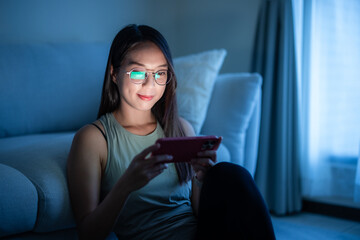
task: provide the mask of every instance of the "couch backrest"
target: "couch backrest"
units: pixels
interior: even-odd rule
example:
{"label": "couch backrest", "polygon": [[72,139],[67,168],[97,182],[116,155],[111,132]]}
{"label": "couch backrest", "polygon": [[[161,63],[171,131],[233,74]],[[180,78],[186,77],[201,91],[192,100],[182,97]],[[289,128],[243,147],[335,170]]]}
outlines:
{"label": "couch backrest", "polygon": [[102,86],[110,43],[65,43],[63,44],[0,45],[0,137],[6,137],[36,133],[66,131],[72,131],[96,119],[98,108],[93,106],[99,105]]}

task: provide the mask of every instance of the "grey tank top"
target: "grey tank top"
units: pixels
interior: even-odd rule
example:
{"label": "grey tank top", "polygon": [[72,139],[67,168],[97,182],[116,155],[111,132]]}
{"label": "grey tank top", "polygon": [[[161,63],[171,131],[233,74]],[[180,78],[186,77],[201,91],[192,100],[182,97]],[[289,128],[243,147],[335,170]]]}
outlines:
{"label": "grey tank top", "polygon": [[[197,222],[193,214],[190,200],[191,194],[191,182],[180,185],[174,164],[169,164],[167,169],[162,173],[153,179],[144,187],[130,194],[130,195],[119,215],[113,230],[119,239],[166,239],[170,240],[177,239],[193,239],[195,235]],[[125,171],[133,158],[143,150],[154,143],[159,138],[164,137],[164,133],[159,123],[158,123],[155,131],[145,136],[141,136],[130,133],[119,124],[112,113],[108,113],[99,118],[104,127],[108,146],[108,155],[105,173],[102,179],[102,196],[106,195],[112,188],[120,177]]]}

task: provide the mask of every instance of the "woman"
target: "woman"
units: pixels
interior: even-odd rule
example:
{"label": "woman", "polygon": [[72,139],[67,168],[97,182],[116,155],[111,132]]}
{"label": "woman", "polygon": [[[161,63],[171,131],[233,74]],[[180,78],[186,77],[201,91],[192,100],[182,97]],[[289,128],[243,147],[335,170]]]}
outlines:
{"label": "woman", "polygon": [[[271,221],[265,205],[250,176],[242,167],[229,164],[216,164],[216,151],[206,151],[198,154],[198,158],[194,159],[189,163],[164,163],[171,160],[171,156],[165,155],[151,156],[151,152],[159,148],[154,142],[160,137],[194,136],[194,131],[189,123],[178,116],[175,91],[177,82],[168,45],[163,36],[153,28],[146,26],[129,25],[120,31],[113,41],[110,51],[105,75],[99,112],[97,121],[80,129],[75,136],[68,159],[68,181],[71,200],[80,238],[103,239],[113,230],[120,239],[186,239],[233,236],[249,238],[258,237],[259,229],[264,231],[266,237],[273,236]],[[226,205],[233,201],[242,208]],[[231,176],[225,178],[223,174]],[[247,216],[249,208],[251,213]]]}

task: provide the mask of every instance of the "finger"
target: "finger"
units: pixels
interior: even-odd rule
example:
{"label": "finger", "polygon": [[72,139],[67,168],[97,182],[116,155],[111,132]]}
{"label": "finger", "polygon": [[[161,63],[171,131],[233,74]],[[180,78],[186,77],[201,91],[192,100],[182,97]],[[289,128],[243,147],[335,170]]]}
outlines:
{"label": "finger", "polygon": [[173,156],[169,155],[167,155],[163,154],[165,155],[160,155],[152,156],[147,159],[148,162],[149,160],[149,163],[155,164],[162,163],[166,163],[171,162],[171,161],[173,158]]}
{"label": "finger", "polygon": [[148,176],[150,180],[151,179],[162,173],[166,168],[167,170],[168,165],[165,163],[163,164],[158,164],[148,172]]}
{"label": "finger", "polygon": [[160,164],[156,164],[153,169],[155,171],[162,171],[168,168],[168,164],[166,163],[158,163]]}
{"label": "finger", "polygon": [[214,165],[215,165],[215,163],[212,159],[208,158],[195,158],[191,160],[191,164],[194,165],[202,166],[206,167],[210,167]]}
{"label": "finger", "polygon": [[149,180],[151,180],[162,173],[164,170],[157,170],[159,171],[154,171],[150,173],[149,174]]}
{"label": "finger", "polygon": [[195,165],[197,166],[193,166],[193,170],[197,173],[201,171],[202,172],[206,172],[209,168],[210,167],[206,167],[199,165]]}
{"label": "finger", "polygon": [[217,159],[217,152],[213,150],[208,150],[206,151],[198,152],[197,156],[203,158],[209,158],[214,162],[216,163]]}
{"label": "finger", "polygon": [[216,158],[217,152],[214,150],[207,150],[205,151],[201,151],[197,153],[197,156],[201,157],[205,157]]}
{"label": "finger", "polygon": [[154,151],[159,149],[160,148],[160,144],[157,143],[157,144],[152,145],[145,149],[137,155],[139,156],[137,157],[144,158],[150,153]]}

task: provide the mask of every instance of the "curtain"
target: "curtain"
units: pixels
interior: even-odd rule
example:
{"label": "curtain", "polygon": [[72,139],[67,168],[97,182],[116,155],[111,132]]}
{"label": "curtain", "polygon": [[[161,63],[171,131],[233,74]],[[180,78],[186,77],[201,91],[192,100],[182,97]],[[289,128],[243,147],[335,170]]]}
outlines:
{"label": "curtain", "polygon": [[356,203],[360,203],[360,145],[359,147],[359,156],[357,164],[356,176],[355,181],[354,198],[354,200]]}
{"label": "curtain", "polygon": [[[356,166],[359,154],[360,132],[360,1],[356,0],[339,1],[335,0],[298,0],[294,2],[303,2],[303,8],[298,6],[295,12],[303,12],[303,21],[297,26],[302,32],[302,59],[303,113],[305,125],[305,143],[301,174],[302,178],[303,196],[310,199],[327,200],[336,200],[338,204],[342,201],[351,202],[360,192],[356,190],[355,186],[360,183],[360,170],[356,171]],[[356,197],[360,200],[360,194]]]}
{"label": "curtain", "polygon": [[258,162],[255,176],[255,180],[267,203],[270,211],[278,215],[283,215],[296,212],[301,210],[300,169],[299,164],[302,145],[301,140],[301,124],[299,115],[300,107],[300,86],[298,81],[295,51],[295,37],[292,6],[292,0],[263,0],[259,16],[252,62],[252,71],[260,73],[263,77],[263,86],[262,107],[258,156]]}

